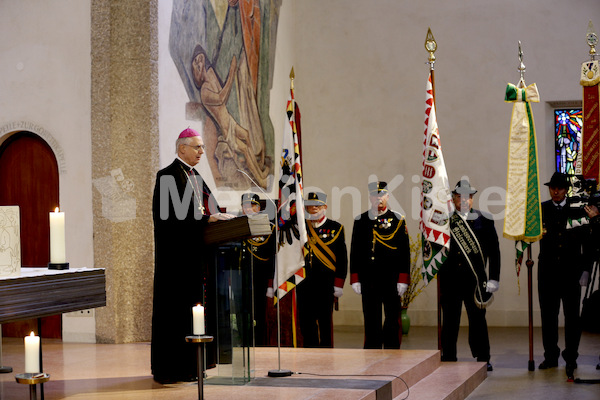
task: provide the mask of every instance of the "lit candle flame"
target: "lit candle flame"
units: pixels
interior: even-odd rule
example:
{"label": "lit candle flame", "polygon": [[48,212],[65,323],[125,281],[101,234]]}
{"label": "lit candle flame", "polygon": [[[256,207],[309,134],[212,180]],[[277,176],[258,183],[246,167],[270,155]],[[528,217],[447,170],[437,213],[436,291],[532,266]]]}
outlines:
{"label": "lit candle flame", "polygon": [[56,207],[55,210],[56,213],[60,212],[59,211],[59,207]]}

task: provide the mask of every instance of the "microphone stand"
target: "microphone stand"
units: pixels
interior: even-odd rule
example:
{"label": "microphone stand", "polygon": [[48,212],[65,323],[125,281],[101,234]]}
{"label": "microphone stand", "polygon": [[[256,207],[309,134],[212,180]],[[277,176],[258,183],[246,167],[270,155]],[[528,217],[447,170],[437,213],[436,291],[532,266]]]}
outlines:
{"label": "microphone stand", "polygon": [[[278,370],[268,370],[268,377],[282,377],[291,376],[292,374],[291,370],[281,369],[281,338],[280,303],[281,299],[279,297],[276,304],[277,310],[277,339],[278,361]],[[278,222],[277,218],[278,212],[277,205],[273,199],[257,184],[253,178],[248,175],[245,171],[238,169],[237,171],[244,175],[259,189],[274,206],[275,216],[275,238],[276,242],[275,261],[275,273],[277,276],[278,266]],[[277,296],[278,283],[275,278],[275,285],[274,292]]]}

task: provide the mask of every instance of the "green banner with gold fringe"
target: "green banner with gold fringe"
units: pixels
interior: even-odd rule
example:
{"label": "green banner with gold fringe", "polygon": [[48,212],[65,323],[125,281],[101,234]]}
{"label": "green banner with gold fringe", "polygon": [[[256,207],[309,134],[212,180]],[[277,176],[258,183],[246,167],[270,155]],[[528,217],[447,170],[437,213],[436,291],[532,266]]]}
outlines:
{"label": "green banner with gold fringe", "polygon": [[519,87],[509,83],[506,90],[505,101],[514,103],[512,113],[509,140],[506,205],[503,236],[517,241],[516,247],[517,251],[516,264],[517,275],[519,275],[523,251],[532,242],[539,240],[542,235],[542,228],[537,151],[537,146],[534,121],[531,109],[530,102],[539,102],[539,94],[535,84]]}

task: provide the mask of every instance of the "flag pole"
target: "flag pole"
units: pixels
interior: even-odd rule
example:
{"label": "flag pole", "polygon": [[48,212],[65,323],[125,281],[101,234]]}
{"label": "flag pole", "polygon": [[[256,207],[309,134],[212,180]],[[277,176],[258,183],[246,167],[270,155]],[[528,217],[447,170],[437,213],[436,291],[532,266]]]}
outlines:
{"label": "flag pole", "polygon": [[[436,58],[434,54],[437,48],[437,44],[435,40],[429,26],[425,42],[425,49],[429,52],[429,57],[427,63],[429,63],[431,80],[432,90],[433,105],[437,112],[436,104],[435,89],[434,66]],[[437,287],[437,332],[438,350],[442,350],[441,340],[442,318],[440,302],[441,295],[440,284],[439,279],[436,279]]]}
{"label": "flag pole", "polygon": [[527,256],[528,258],[526,262],[528,277],[528,305],[529,327],[529,352],[528,371],[535,371],[535,365],[533,353],[533,311],[532,288],[532,271],[534,263],[531,253],[532,243],[527,248]]}
{"label": "flag pole", "polygon": [[[529,352],[528,371],[535,371],[535,365],[533,351],[533,310],[532,287],[533,278],[532,273],[534,262],[532,258],[532,244],[531,242],[527,248],[527,258],[526,263],[528,278],[528,321],[529,343]],[[521,40],[518,43],[518,49],[519,65],[518,70],[520,74],[519,82],[517,85],[518,88],[525,88],[526,86],[524,76],[526,68],[523,62],[523,52],[521,46]]]}
{"label": "flag pole", "polygon": [[[274,257],[275,257],[275,271],[277,271],[277,257],[278,249],[277,251],[278,242],[277,244],[278,236],[278,209],[277,204],[260,186],[253,178],[244,171],[240,169],[236,170],[241,173],[247,177],[267,198],[273,205],[275,214],[274,218],[275,222],[275,242],[276,249]],[[278,358],[278,370],[274,370],[274,374],[280,374],[278,375],[272,375],[275,376],[291,376],[291,370],[289,375],[281,375],[285,370],[281,370],[280,339],[280,313],[279,304],[280,300],[278,297],[276,305],[277,311],[276,310],[277,318],[277,336]],[[274,288],[274,293],[277,294],[277,288]],[[277,279],[274,279],[275,284],[277,284]],[[271,376],[271,371],[269,371],[269,376]]]}
{"label": "flag pole", "polygon": [[[275,293],[278,297],[277,298],[277,337],[278,359],[278,370],[268,370],[268,377],[284,377],[291,376],[292,374],[291,370],[283,369],[281,367],[281,331],[280,308],[281,297],[278,296],[279,283],[278,278],[274,280],[277,286],[275,289]],[[278,259],[277,255],[279,251],[278,247],[279,247],[278,239],[277,235],[279,222],[278,219],[278,211],[276,207],[276,249],[276,274],[278,270]],[[295,76],[293,66],[290,73],[290,89],[292,92],[294,88],[293,83]]]}
{"label": "flag pole", "polygon": [[[292,374],[291,370],[285,370],[281,369],[281,334],[280,311],[280,304],[281,298],[278,297],[276,305],[277,307],[277,339],[278,361],[278,370],[268,370],[268,377],[284,377],[291,376]],[[277,296],[278,288],[275,288],[275,292]],[[276,257],[276,271],[277,269],[277,255]],[[276,226],[278,225],[277,216],[276,218]],[[277,230],[276,232],[276,241],[277,239]],[[275,244],[278,246],[278,243]]]}
{"label": "flag pole", "polygon": [[436,58],[434,54],[437,48],[437,44],[429,26],[428,30],[425,43],[425,47],[429,54],[428,63],[430,67],[431,80],[432,86],[432,94],[434,106],[436,105],[435,92],[434,66]]}

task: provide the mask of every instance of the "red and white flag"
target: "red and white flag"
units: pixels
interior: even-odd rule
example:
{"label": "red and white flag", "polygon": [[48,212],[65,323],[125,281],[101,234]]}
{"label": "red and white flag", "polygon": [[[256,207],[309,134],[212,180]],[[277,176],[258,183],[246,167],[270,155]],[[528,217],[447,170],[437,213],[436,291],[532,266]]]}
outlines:
{"label": "red and white flag", "polygon": [[279,187],[278,238],[278,251],[276,273],[277,297],[280,299],[304,279],[304,246],[307,241],[307,234],[304,213],[302,175],[299,142],[296,120],[299,116],[297,107],[294,98],[294,91],[290,88],[290,97],[287,102],[286,113],[286,119],[284,127]]}
{"label": "red and white flag", "polygon": [[447,257],[450,239],[450,229],[449,218],[453,209],[449,187],[448,178],[445,166],[436,116],[432,82],[430,72],[426,88],[426,99],[423,162],[421,201],[421,215],[420,228],[422,235],[423,266],[421,272],[426,285],[435,277],[441,265]]}

